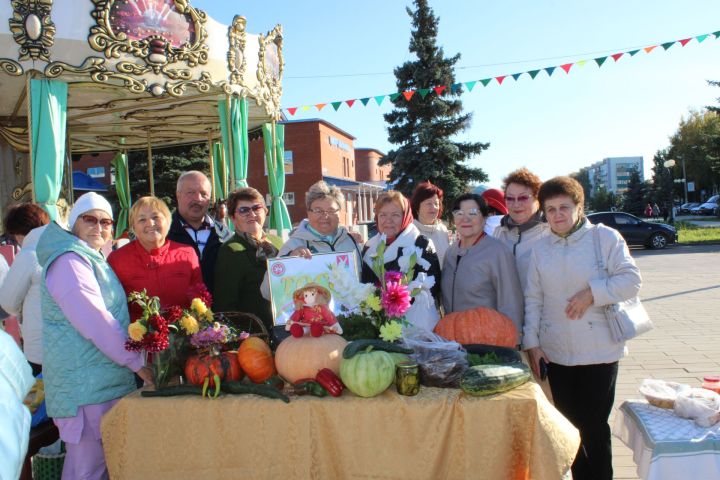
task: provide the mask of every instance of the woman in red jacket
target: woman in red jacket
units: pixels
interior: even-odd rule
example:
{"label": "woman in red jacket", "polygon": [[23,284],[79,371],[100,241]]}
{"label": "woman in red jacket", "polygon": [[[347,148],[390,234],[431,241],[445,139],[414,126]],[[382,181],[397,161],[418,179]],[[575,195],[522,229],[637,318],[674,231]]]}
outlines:
{"label": "woman in red jacket", "polygon": [[[171,241],[166,238],[171,222],[171,214],[166,204],[159,197],[147,196],[139,199],[132,207],[129,213],[129,226],[137,238],[109,255],[108,261],[121,282],[126,294],[145,289],[148,295],[159,297],[162,309],[177,305],[183,308],[188,308],[194,295],[202,283],[202,275],[197,255],[192,247]],[[131,321],[137,320],[142,311],[134,304],[130,306]]]}

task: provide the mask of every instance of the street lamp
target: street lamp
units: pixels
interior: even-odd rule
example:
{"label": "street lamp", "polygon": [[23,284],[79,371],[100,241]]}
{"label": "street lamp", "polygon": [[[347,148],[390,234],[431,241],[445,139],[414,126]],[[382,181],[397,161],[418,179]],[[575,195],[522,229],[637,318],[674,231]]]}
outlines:
{"label": "street lamp", "polygon": [[670,175],[673,188],[670,189],[670,211],[671,219],[670,223],[674,225],[675,217],[674,194],[673,189],[674,191],[674,183],[673,172],[672,168],[675,166],[676,162],[674,159],[667,159],[663,164],[664,167],[667,168]]}
{"label": "street lamp", "polygon": [[[684,157],[680,157],[681,165],[682,165],[683,177],[682,179],[684,195],[684,203],[688,203],[687,179],[685,166],[685,162]],[[665,161],[665,163],[672,161],[671,160],[673,161],[673,167],[676,163],[676,161],[672,159]]]}

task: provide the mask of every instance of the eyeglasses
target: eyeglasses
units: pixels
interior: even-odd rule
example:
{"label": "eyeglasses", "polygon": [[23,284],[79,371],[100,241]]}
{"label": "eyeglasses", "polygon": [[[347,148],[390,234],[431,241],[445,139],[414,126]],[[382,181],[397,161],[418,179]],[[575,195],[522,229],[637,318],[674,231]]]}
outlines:
{"label": "eyeglasses", "polygon": [[520,203],[524,203],[529,201],[532,197],[531,195],[521,195],[517,197],[515,197],[505,196],[505,200],[506,204],[515,203],[515,202]]}
{"label": "eyeglasses", "polygon": [[308,210],[314,214],[321,217],[325,216],[329,217],[332,216],[337,215],[339,211],[339,209],[325,210],[318,208],[312,208]]}
{"label": "eyeglasses", "polygon": [[79,217],[89,226],[95,226],[99,223],[102,228],[111,228],[114,224],[114,220],[105,218],[100,219],[92,215],[86,214]]}
{"label": "eyeglasses", "polygon": [[236,213],[242,216],[246,216],[246,215],[250,214],[251,211],[255,213],[265,209],[265,206],[261,204],[255,204],[251,206],[245,206],[239,207],[236,209]]}
{"label": "eyeglasses", "polygon": [[454,218],[462,218],[466,216],[471,219],[478,217],[480,215],[480,211],[476,208],[472,208],[471,210],[465,211],[459,209],[452,212]]}

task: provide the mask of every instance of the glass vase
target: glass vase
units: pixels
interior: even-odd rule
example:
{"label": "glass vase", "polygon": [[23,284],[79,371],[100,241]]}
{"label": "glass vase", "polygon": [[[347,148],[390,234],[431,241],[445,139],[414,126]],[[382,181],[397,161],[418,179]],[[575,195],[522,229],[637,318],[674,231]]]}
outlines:
{"label": "glass vase", "polygon": [[184,361],[184,355],[185,337],[170,331],[169,336],[169,346],[165,350],[158,352],[152,354],[150,366],[153,372],[154,378],[155,388],[160,389],[180,382],[179,378],[183,371]]}

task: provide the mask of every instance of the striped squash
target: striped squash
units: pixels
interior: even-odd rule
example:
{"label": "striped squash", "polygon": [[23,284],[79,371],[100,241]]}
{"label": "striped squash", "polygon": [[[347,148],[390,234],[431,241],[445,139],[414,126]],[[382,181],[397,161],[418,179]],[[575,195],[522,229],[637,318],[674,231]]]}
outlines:
{"label": "striped squash", "polygon": [[531,377],[531,372],[528,366],[523,363],[512,363],[512,364],[490,365],[479,365],[471,367],[464,373],[461,379],[460,385],[463,391],[471,395],[480,396],[485,396],[507,391],[517,387],[529,381]]}

